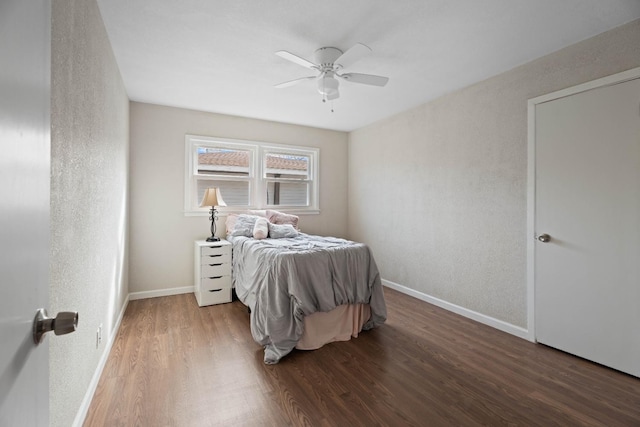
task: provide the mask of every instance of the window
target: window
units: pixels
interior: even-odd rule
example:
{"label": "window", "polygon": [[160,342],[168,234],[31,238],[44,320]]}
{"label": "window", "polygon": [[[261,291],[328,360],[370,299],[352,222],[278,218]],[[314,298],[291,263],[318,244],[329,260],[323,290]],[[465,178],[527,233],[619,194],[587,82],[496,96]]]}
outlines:
{"label": "window", "polygon": [[281,152],[282,153],[266,151],[263,157],[264,161],[263,169],[265,173],[263,177],[266,183],[267,206],[274,206],[281,205],[298,207],[309,205],[309,165],[311,156],[307,155],[297,155]]}
{"label": "window", "polygon": [[195,215],[206,214],[209,208],[199,206],[206,189],[210,187],[219,187],[227,207],[219,210],[225,212],[252,209],[276,209],[284,211],[318,213],[318,165],[319,149],[313,148],[271,144],[260,142],[243,141],[186,135],[185,213]]}

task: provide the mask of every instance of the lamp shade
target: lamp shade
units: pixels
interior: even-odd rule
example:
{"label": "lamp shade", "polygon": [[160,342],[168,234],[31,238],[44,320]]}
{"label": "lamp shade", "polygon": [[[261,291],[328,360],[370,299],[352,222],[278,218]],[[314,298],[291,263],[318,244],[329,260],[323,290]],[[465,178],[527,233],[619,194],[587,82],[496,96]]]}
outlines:
{"label": "lamp shade", "polygon": [[219,188],[207,188],[201,203],[200,207],[211,206],[227,206],[222,198],[221,193]]}

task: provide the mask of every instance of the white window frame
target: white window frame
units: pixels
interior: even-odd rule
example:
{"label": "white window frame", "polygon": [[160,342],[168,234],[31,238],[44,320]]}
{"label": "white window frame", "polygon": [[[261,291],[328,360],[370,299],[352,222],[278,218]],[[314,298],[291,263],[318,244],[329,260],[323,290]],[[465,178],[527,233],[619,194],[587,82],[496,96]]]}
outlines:
{"label": "white window frame", "polygon": [[[197,147],[218,148],[224,148],[250,151],[249,177],[234,177],[215,176],[214,180],[247,180],[249,187],[249,206],[239,207],[218,207],[221,216],[231,213],[243,212],[249,209],[270,209],[297,214],[319,214],[319,148],[270,143],[258,141],[251,141],[192,135],[185,135],[185,187],[184,210],[186,216],[205,216],[209,214],[209,207],[199,207],[200,200],[197,200],[197,179],[205,177],[197,174],[198,157],[197,152]],[[290,154],[308,156],[310,160],[308,179],[301,181],[309,184],[308,206],[267,205],[266,195],[267,189],[267,183],[275,179],[266,177],[265,161],[267,153],[280,154]]]}

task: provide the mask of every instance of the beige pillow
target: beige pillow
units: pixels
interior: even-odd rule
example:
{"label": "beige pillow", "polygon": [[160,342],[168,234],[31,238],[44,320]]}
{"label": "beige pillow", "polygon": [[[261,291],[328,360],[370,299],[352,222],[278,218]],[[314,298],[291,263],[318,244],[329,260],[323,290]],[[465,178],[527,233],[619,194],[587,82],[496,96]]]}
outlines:
{"label": "beige pillow", "polygon": [[238,216],[237,214],[228,214],[225,222],[226,234],[227,236],[231,236],[235,226]]}

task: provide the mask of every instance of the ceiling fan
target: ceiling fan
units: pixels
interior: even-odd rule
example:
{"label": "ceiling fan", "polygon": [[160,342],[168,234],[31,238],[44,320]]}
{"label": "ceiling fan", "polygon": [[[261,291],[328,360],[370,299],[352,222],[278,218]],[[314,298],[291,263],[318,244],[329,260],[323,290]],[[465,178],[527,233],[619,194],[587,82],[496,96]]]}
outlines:
{"label": "ceiling fan", "polygon": [[316,70],[319,74],[300,78],[275,85],[276,88],[285,88],[305,81],[316,80],[318,92],[323,96],[322,101],[338,99],[339,95],[339,79],[349,82],[382,87],[386,85],[390,78],[376,75],[357,73],[340,73],[343,69],[347,68],[372,51],[369,47],[361,43],[357,43],[345,52],[335,47],[322,47],[316,50],[314,56],[315,63],[294,54],[283,50],[276,52],[278,56],[297,64],[310,69]]}

